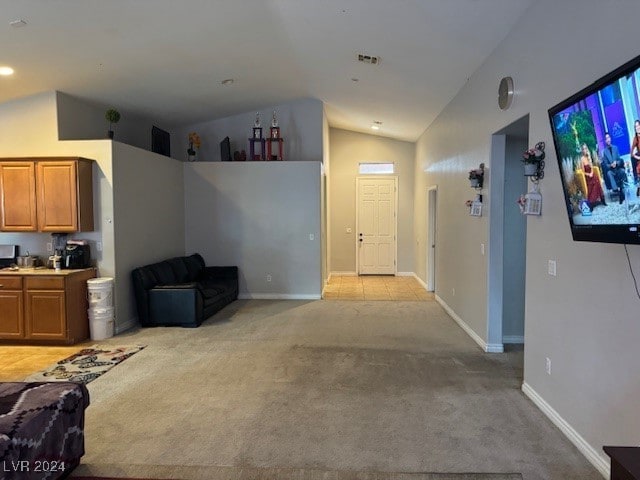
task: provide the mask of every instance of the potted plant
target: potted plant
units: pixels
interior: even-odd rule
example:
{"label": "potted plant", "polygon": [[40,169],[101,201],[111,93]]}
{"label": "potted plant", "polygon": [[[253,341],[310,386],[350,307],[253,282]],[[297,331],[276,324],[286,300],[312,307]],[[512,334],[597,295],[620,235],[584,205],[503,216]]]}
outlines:
{"label": "potted plant", "polygon": [[114,137],[113,124],[117,124],[121,117],[121,115],[116,109],[110,108],[105,112],[105,118],[109,123],[108,138],[113,139]]}
{"label": "potted plant", "polygon": [[537,175],[545,157],[545,151],[544,153],[545,146],[544,142],[538,142],[534,147],[527,150],[523,153],[522,160],[524,164],[525,173],[523,174],[526,176],[533,176]]}
{"label": "potted plant", "polygon": [[199,149],[201,145],[201,140],[199,136],[196,132],[192,132],[188,134],[188,138],[189,146],[187,151],[188,157],[188,161],[196,161],[196,149]]}

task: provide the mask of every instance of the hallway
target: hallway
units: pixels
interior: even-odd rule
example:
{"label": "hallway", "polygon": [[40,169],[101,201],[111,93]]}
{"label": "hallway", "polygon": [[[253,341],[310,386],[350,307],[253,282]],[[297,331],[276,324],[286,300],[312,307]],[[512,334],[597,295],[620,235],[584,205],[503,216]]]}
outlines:
{"label": "hallway", "polygon": [[371,275],[357,276],[342,276],[332,275],[324,290],[323,299],[328,300],[391,300],[414,301],[425,301],[434,299],[434,293],[426,291],[414,277],[404,276],[375,276]]}

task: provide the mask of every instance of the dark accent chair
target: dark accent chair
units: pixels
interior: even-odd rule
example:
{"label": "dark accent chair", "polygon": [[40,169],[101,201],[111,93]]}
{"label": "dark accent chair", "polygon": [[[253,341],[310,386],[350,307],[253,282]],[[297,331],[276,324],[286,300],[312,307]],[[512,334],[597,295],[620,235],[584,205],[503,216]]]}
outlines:
{"label": "dark accent chair", "polygon": [[202,257],[198,253],[184,257],[178,257],[137,268],[131,271],[139,321],[142,327],[169,326],[197,327],[206,319],[238,298],[238,270],[236,266],[224,267],[207,267]]}

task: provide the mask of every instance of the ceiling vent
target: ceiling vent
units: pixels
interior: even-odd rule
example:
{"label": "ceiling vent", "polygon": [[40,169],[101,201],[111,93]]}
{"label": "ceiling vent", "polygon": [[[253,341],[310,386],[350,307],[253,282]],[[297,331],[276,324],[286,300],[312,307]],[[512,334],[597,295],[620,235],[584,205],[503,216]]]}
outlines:
{"label": "ceiling vent", "polygon": [[358,54],[357,57],[358,57],[358,61],[366,64],[377,65],[378,65],[380,61],[380,57],[362,54]]}

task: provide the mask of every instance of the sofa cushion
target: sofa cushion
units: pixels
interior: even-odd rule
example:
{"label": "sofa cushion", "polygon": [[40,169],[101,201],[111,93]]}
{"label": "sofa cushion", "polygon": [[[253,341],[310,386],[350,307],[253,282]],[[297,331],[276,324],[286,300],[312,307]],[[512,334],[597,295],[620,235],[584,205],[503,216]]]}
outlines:
{"label": "sofa cushion", "polygon": [[199,254],[194,254],[183,258],[184,263],[188,271],[188,279],[185,281],[194,281],[198,279],[204,269],[204,262],[202,258]]}
{"label": "sofa cushion", "polygon": [[158,284],[162,285],[178,283],[176,280],[176,277],[173,270],[168,262],[164,261],[150,265],[148,268],[152,271],[156,278],[158,282]]}
{"label": "sofa cushion", "polygon": [[198,282],[198,288],[202,294],[205,299],[208,299],[216,297],[223,293],[224,293],[225,289],[218,286],[204,285]]}
{"label": "sofa cushion", "polygon": [[167,260],[171,267],[174,273],[177,284],[178,283],[189,282],[189,272],[185,264],[184,257],[176,257],[171,259]]}

